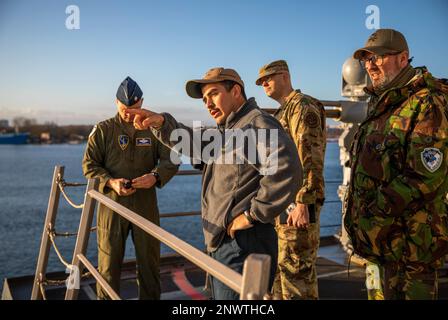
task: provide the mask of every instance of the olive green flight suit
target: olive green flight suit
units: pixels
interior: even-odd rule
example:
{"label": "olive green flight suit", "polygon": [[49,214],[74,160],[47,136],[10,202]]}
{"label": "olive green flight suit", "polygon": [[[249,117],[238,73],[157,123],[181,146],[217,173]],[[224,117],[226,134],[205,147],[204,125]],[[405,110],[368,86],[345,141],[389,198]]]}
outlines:
{"label": "olive green flight suit", "polygon": [[[178,167],[170,161],[170,150],[161,144],[149,130],[137,131],[132,124],[124,122],[118,114],[114,117],[96,125],[89,137],[82,165],[84,175],[88,178],[100,178],[99,190],[110,198],[154,223],[159,225],[159,215],[155,187],[148,189],[139,189],[133,194],[129,196],[120,196],[113,190],[105,185],[110,178],[120,178],[133,179],[154,171],[160,175],[156,186],[161,187],[167,183],[177,171]],[[99,205],[97,216],[98,268],[99,272],[115,291],[119,293],[121,267],[124,256],[126,240],[130,230],[136,251],[138,291],[139,299],[160,299],[161,288],[159,271],[160,249],[159,241],[133,225],[113,211],[103,205]],[[107,299],[107,293],[97,284],[97,294],[99,299]]]}

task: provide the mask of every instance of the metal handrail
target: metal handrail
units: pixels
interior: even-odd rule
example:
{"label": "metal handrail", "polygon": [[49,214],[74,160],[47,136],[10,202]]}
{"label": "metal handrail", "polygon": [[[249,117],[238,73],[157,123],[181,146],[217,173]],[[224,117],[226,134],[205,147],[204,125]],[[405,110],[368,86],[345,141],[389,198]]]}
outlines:
{"label": "metal handrail", "polygon": [[[225,272],[220,269],[225,268],[230,269],[221,263],[221,267],[216,266],[217,261],[206,255],[201,251],[184,242],[166,231],[146,220],[150,225],[142,228],[162,242],[166,242],[163,236],[159,237],[156,233],[162,231],[164,236],[170,235],[172,242],[166,244],[209,273],[236,291],[241,291],[241,298],[261,298],[256,294],[252,294],[248,293],[249,287],[253,291],[261,292],[266,291],[268,278],[264,279],[257,284],[253,283],[251,275],[246,275],[248,279],[240,274],[235,272],[231,268],[229,272]],[[35,275],[31,297],[32,300],[40,299],[44,298],[45,292],[42,292],[42,283],[45,283],[45,277],[49,254],[49,250],[52,242],[48,232],[54,226],[61,192],[59,185],[64,174],[64,166],[55,166],[52,182],[46,217]],[[91,185],[87,184],[87,189],[83,206],[83,211],[79,228],[76,246],[72,264],[78,266],[82,263],[86,268],[91,269],[91,265],[86,265],[83,256],[86,250],[88,238],[87,232],[91,232],[91,227],[94,209],[94,200],[101,201],[112,201],[115,205],[119,205],[97,191],[93,190],[98,188],[96,183],[96,187],[91,181]],[[249,269],[253,270],[258,268],[262,276],[267,273],[266,268],[270,269],[270,264],[267,262],[270,257],[265,255],[251,255],[246,260],[244,269],[246,270],[246,262],[252,266]],[[160,214],[160,218],[165,218],[200,215],[201,211],[193,211],[191,212],[181,212]],[[201,170],[179,170],[176,175],[182,176],[201,175]],[[65,298],[74,299],[77,295],[77,290],[68,290]],[[74,183],[65,183],[66,186],[80,186],[86,184]],[[89,203],[89,208],[85,207],[86,203]],[[156,231],[151,229],[157,227]],[[115,212],[121,213],[112,208]],[[190,255],[193,249],[194,254]],[[104,281],[99,281],[100,285]],[[274,113],[275,109],[270,110]],[[157,232],[153,235],[151,232]],[[205,264],[201,261],[207,261]],[[328,181],[332,183],[336,181]],[[96,278],[95,274],[91,274]]]}
{"label": "metal handrail", "polygon": [[45,297],[42,288],[42,282],[45,281],[45,276],[48,263],[49,253],[51,242],[48,233],[48,229],[55,225],[55,221],[59,203],[60,193],[61,193],[57,183],[59,178],[64,174],[64,166],[55,166],[52,181],[46,216],[43,230],[36,269],[31,296],[32,300],[42,299]]}
{"label": "metal handrail", "polygon": [[89,191],[88,194],[93,198],[112,210],[136,226],[145,231],[171,248],[224,283],[234,290],[239,292],[242,282],[242,276],[238,273],[212,258],[193,246],[187,243],[153,223],[114,201],[97,191]]}
{"label": "metal handrail", "polygon": [[201,215],[201,211],[192,211],[190,212],[180,212],[168,213],[160,214],[159,217],[162,218],[182,217],[185,216],[194,216]]}
{"label": "metal handrail", "polygon": [[[237,272],[209,256],[203,252],[177,237],[155,224],[97,191],[98,187],[98,179],[89,179],[85,199],[83,211],[81,218],[72,264],[71,266],[80,270],[82,264],[90,270],[93,267],[85,257],[89,235],[88,231],[91,227],[96,201],[109,208],[133,224],[154,237],[177,252],[196,265],[240,294],[240,299],[261,299],[266,292],[267,294],[270,263],[270,255],[254,254],[249,255],[244,264],[243,271],[243,275]],[[79,288],[68,288],[64,299],[69,300],[76,299],[78,294]],[[103,286],[104,280],[99,273],[92,272],[92,274],[97,280],[99,285]],[[117,297],[112,294],[111,298]]]}
{"label": "metal handrail", "polygon": [[96,269],[90,262],[85,255],[81,254],[78,254],[78,258],[89,271],[92,275],[106,292],[112,300],[121,300],[117,293],[116,293],[104,279]]}
{"label": "metal handrail", "polygon": [[[54,229],[59,203],[60,196],[62,193],[60,186],[61,182],[64,186],[81,186],[87,184],[75,183],[68,183],[64,181],[64,166],[55,166],[51,185],[51,189],[41,241],[31,296],[31,300],[36,300],[45,299],[45,295],[44,284],[49,283],[46,279],[46,272],[49,258],[50,248],[52,244],[61,261],[65,261],[58,251],[53,239],[50,235],[56,236],[58,235],[67,236],[73,233],[57,234]],[[73,261],[81,262],[78,254],[85,253],[86,248],[83,248],[88,237],[85,233],[80,240],[80,230],[84,230],[84,225],[91,225],[91,216],[88,220],[81,218],[87,214],[93,214],[93,208],[84,208],[84,205],[92,199],[86,195],[83,206],[83,213],[81,217],[80,229],[75,233],[72,234],[77,236],[78,255],[74,255]],[[200,215],[200,211],[194,211],[192,212],[183,212],[162,214],[161,217],[174,217]],[[176,174],[181,176],[200,175],[202,171],[196,170],[182,170]],[[90,232],[93,228],[86,229]],[[52,230],[51,234],[48,230]],[[88,268],[89,266],[83,265]]]}

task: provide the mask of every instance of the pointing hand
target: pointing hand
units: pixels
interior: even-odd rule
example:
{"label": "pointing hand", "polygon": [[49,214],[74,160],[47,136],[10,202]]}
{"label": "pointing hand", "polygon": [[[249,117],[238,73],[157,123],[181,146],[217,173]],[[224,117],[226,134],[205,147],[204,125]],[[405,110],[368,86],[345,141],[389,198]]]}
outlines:
{"label": "pointing hand", "polygon": [[163,125],[164,121],[164,117],[160,114],[144,109],[129,109],[125,111],[125,114],[134,115],[134,123],[133,121],[134,127],[138,130],[144,130],[150,127],[159,128]]}

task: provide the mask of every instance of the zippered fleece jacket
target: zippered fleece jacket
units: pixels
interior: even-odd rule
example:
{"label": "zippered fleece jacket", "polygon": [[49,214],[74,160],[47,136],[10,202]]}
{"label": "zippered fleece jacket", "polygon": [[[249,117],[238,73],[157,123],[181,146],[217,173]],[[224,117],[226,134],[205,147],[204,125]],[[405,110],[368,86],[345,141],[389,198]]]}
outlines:
{"label": "zippered fleece jacket", "polygon": [[275,217],[285,210],[294,200],[302,182],[302,168],[299,161],[297,149],[294,143],[284,130],[278,120],[258,107],[254,98],[250,98],[239,110],[231,113],[223,124],[214,129],[190,128],[178,122],[169,113],[162,113],[165,120],[161,127],[151,129],[156,137],[164,144],[176,152],[192,158],[192,163],[202,162],[201,212],[205,242],[208,251],[213,252],[219,247],[226,234],[227,227],[233,219],[247,210],[256,223],[274,223]]}

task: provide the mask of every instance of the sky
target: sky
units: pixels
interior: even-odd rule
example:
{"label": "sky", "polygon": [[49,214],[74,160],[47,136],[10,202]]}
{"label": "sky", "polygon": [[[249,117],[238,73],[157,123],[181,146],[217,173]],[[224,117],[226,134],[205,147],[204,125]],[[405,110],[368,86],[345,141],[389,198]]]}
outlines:
{"label": "sky", "polygon": [[[201,100],[189,98],[185,91],[186,80],[201,78],[208,69],[219,66],[236,69],[243,79],[247,95],[255,98],[261,107],[278,107],[277,103],[264,95],[262,88],[255,85],[259,67],[271,61],[284,58],[288,62],[294,87],[317,98],[327,100],[341,100],[341,66],[363,44],[374,30],[367,28],[366,21],[372,12],[365,13],[370,4],[378,7],[380,28],[393,28],[402,32],[407,38],[414,66],[426,66],[437,77],[448,78],[448,64],[445,59],[448,51],[448,0],[378,1],[346,1],[240,0],[210,1],[200,0],[128,1],[0,0],[0,119],[12,119],[19,116],[37,119],[41,123],[52,121],[60,125],[75,124],[94,124],[116,114],[115,95],[120,82],[128,75],[137,81],[144,92],[144,107],[159,112],[170,112],[179,120],[188,123],[198,119],[209,125],[213,123]],[[65,9],[74,4],[79,10],[79,29],[68,29],[65,21],[73,17]]]}

